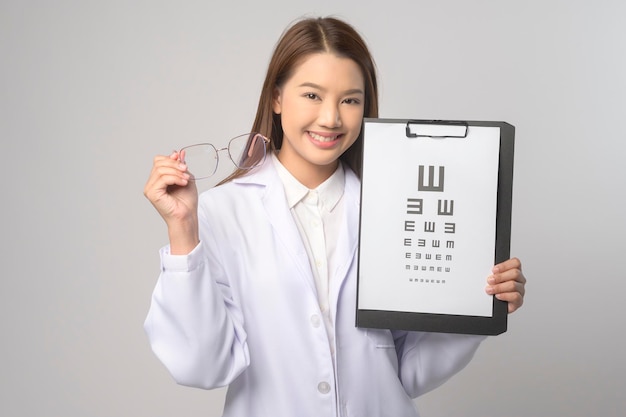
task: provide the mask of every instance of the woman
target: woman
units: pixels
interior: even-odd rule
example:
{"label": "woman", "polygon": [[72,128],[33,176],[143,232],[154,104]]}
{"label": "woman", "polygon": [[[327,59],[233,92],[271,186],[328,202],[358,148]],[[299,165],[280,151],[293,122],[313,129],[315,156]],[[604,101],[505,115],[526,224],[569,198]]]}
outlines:
{"label": "woman", "polygon": [[[192,177],[178,152],[156,158],[144,192],[167,223],[170,244],[161,251],[162,270],[145,325],[154,352],[180,384],[208,388],[229,386],[223,416],[418,416],[412,399],[440,385],[467,364],[484,338],[477,336],[355,328],[360,153],[363,117],[378,117],[376,71],[367,47],[353,27],[331,17],[298,21],[281,36],[270,62],[252,130],[270,138],[267,157],[253,170],[238,170],[219,186],[203,193],[199,201]],[[525,281],[519,260],[513,258],[495,267],[486,291],[509,303],[510,313],[522,305]]]}

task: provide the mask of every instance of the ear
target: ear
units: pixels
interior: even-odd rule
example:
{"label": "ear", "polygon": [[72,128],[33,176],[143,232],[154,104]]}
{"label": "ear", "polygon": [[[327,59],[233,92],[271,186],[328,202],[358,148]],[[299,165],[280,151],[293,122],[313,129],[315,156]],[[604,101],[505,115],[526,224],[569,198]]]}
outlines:
{"label": "ear", "polygon": [[279,87],[275,87],[273,93],[272,102],[273,112],[276,114],[281,114],[282,110],[281,93],[281,89],[280,91]]}

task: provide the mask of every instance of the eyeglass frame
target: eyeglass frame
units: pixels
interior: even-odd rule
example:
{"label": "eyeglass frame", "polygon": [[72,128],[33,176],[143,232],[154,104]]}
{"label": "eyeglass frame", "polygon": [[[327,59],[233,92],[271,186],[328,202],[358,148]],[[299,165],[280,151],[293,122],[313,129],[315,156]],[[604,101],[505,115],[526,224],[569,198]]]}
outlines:
{"label": "eyeglass frame", "polygon": [[[203,180],[212,177],[217,171],[220,160],[219,153],[222,151],[227,151],[229,158],[237,169],[246,170],[250,170],[259,166],[264,162],[267,155],[267,145],[271,142],[269,138],[257,132],[249,132],[231,138],[226,147],[216,148],[214,144],[210,143],[198,143],[182,147],[178,152],[180,161],[185,163],[183,151],[193,147],[202,146],[209,146],[213,148],[215,152],[216,158],[215,168],[211,174],[196,178],[192,176],[191,180]],[[256,141],[259,137],[264,141],[263,152],[263,156],[256,165],[248,167],[241,167],[233,158],[229,149],[232,142],[237,139],[244,136],[252,137],[251,141]],[[254,149],[255,142],[248,147],[246,143],[246,146],[249,150]],[[251,156],[249,152],[247,156]]]}

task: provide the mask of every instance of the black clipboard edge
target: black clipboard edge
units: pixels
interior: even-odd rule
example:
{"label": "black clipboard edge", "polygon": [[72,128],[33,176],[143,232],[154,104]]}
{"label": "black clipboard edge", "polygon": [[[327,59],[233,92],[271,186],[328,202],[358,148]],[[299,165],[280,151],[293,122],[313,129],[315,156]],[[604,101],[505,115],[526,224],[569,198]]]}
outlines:
{"label": "black clipboard edge", "polygon": [[[426,314],[409,312],[358,310],[357,327],[412,331],[434,332],[463,334],[486,335],[495,336],[507,331],[507,320],[506,315],[497,314],[493,317],[465,316],[434,314]],[[502,302],[494,298],[494,304]]]}
{"label": "black clipboard edge", "polygon": [[[508,330],[508,303],[493,297],[493,316],[489,317],[431,314],[410,312],[362,310],[358,308],[359,276],[360,260],[357,264],[357,303],[355,323],[357,327],[415,331],[484,335],[500,335]],[[512,213],[512,195],[515,127],[507,122],[497,121],[430,120],[425,122],[432,124],[438,123],[463,124],[468,126],[491,127],[500,127],[500,150],[499,157],[495,252],[494,259],[496,264],[506,260],[510,258],[511,223]],[[363,126],[367,123],[392,123],[397,124],[420,123],[418,119],[364,118]],[[364,152],[365,146],[362,146],[360,151]]]}

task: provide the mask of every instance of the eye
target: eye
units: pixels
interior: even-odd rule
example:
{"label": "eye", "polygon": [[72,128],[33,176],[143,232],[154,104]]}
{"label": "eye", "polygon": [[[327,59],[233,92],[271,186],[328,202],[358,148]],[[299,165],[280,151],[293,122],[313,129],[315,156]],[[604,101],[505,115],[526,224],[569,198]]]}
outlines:
{"label": "eye", "polygon": [[317,94],[313,93],[305,93],[303,96],[308,99],[312,100],[316,100],[320,98],[319,97]]}
{"label": "eye", "polygon": [[362,101],[356,98],[347,98],[342,101],[345,103],[351,105],[359,105],[361,102]]}

